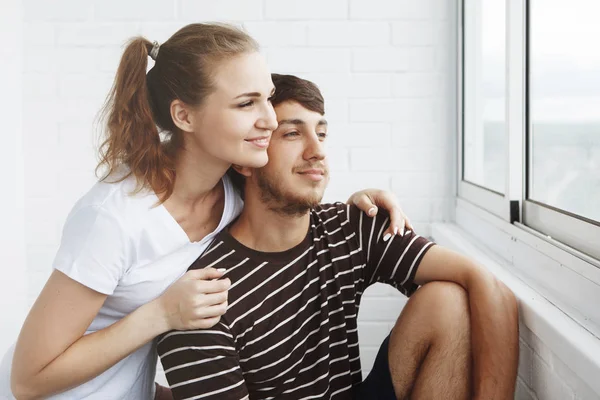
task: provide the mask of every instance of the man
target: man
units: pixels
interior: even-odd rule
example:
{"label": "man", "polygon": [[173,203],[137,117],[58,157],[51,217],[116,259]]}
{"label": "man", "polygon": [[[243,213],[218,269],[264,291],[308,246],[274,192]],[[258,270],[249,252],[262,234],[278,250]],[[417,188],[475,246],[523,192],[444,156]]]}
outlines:
{"label": "man", "polygon": [[[268,151],[269,163],[261,169],[236,168],[243,178],[244,210],[238,219],[218,236],[206,253],[190,267],[195,269],[211,266],[227,269],[225,276],[231,280],[227,311],[215,327],[205,330],[170,332],[158,340],[158,350],[175,398],[212,399],[396,399],[507,399],[513,397],[518,357],[518,323],[516,302],[511,292],[488,272],[463,256],[438,246],[409,230],[401,236],[382,235],[389,221],[384,212],[372,218],[345,203],[319,205],[329,177],[324,146],[327,135],[323,98],[315,84],[292,76],[272,75],[276,90],[273,101],[279,125],[272,135]],[[371,373],[362,381],[358,343],[357,318],[362,292],[374,282],[389,283],[410,297],[391,333],[381,346]]]}

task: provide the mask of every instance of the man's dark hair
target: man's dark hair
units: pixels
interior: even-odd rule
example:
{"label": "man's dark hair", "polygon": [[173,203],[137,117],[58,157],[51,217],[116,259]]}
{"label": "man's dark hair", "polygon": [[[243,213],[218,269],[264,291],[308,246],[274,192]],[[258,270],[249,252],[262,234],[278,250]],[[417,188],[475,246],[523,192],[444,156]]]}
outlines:
{"label": "man's dark hair", "polygon": [[[310,81],[292,75],[272,74],[272,78],[275,88],[275,92],[271,99],[271,104],[275,107],[286,101],[294,101],[298,103],[308,110],[324,115],[325,111],[324,103],[324,99],[317,85]],[[235,188],[243,199],[245,178],[232,168],[230,168],[227,173],[231,180]]]}
{"label": "man's dark hair", "polygon": [[325,113],[324,100],[319,88],[312,82],[292,75],[272,74],[272,78],[275,88],[275,92],[271,99],[273,108],[286,101],[296,101],[308,110],[316,112],[322,115]]}

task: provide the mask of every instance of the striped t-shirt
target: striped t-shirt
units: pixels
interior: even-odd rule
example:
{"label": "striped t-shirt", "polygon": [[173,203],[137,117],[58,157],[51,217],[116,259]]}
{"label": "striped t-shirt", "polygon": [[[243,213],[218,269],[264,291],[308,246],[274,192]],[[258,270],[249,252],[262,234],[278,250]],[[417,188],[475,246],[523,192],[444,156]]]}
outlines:
{"label": "striped t-shirt", "polygon": [[210,249],[189,268],[194,269],[212,266],[227,269],[225,274],[232,282],[228,296],[228,309],[216,326],[204,330],[172,331],[159,338],[158,351],[173,394],[176,399],[342,399],[351,399],[353,387],[362,382],[357,329],[357,315],[362,294],[367,287],[376,282],[389,283],[408,296],[418,288],[413,281],[419,262],[432,243],[412,232],[383,241],[383,233],[389,224],[388,214],[381,210],[375,218],[369,217],[353,206],[337,203],[321,205],[311,211],[309,232],[300,244],[284,252],[272,253],[259,252],[246,247],[237,241],[225,230],[218,234]]}

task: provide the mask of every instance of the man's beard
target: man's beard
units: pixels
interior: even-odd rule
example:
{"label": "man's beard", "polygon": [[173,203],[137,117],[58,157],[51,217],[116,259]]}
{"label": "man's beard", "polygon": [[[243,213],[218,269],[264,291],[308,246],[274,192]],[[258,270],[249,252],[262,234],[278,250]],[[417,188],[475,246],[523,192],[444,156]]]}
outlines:
{"label": "man's beard", "polygon": [[302,197],[287,193],[283,190],[258,169],[256,172],[257,183],[261,193],[261,201],[268,206],[271,211],[289,216],[300,216],[305,215],[311,209],[317,206],[322,199],[322,195],[308,196]]}

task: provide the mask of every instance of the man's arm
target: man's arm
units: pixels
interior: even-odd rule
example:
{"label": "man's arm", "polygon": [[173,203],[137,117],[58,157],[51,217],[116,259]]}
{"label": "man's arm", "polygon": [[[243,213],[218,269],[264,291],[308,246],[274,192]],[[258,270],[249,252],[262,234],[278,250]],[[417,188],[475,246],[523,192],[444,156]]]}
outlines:
{"label": "man's arm", "polygon": [[457,283],[467,291],[470,307],[474,369],[474,399],[512,399],[514,395],[516,377],[518,365],[518,313],[516,300],[512,292],[501,282],[496,279],[491,273],[468,258],[457,253],[439,246],[433,246],[424,256],[415,275],[415,282],[420,285],[433,281],[445,281]]}
{"label": "man's arm", "polygon": [[201,398],[205,400],[240,400],[248,397],[248,393],[239,363],[239,358],[237,353],[233,336],[224,322],[220,322],[212,328],[203,330],[177,331],[172,331],[159,339],[157,349],[174,399]]}

